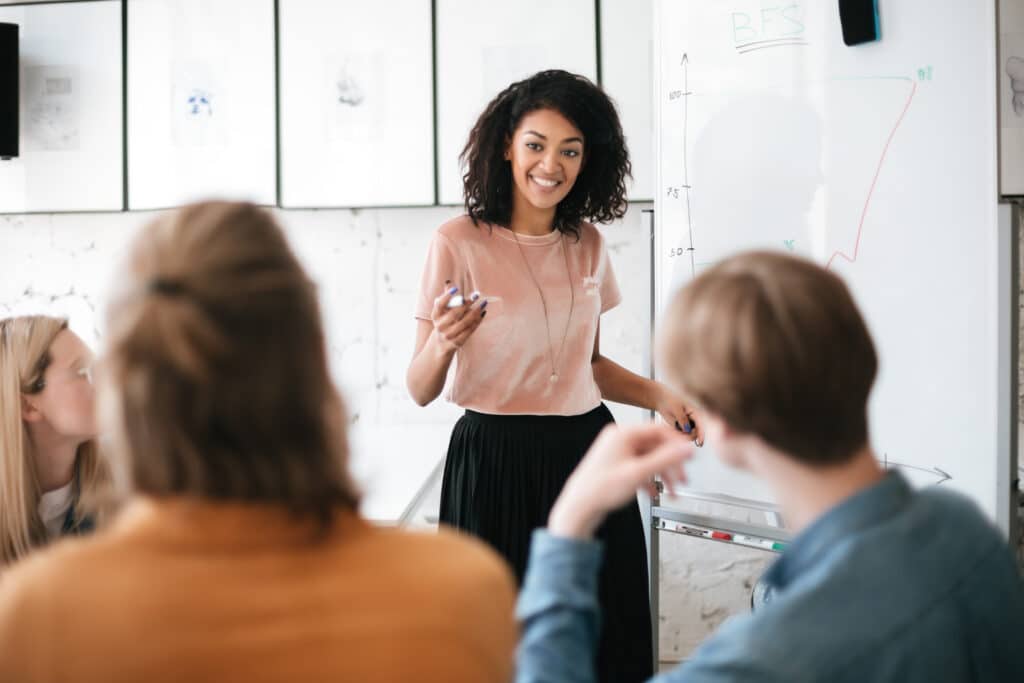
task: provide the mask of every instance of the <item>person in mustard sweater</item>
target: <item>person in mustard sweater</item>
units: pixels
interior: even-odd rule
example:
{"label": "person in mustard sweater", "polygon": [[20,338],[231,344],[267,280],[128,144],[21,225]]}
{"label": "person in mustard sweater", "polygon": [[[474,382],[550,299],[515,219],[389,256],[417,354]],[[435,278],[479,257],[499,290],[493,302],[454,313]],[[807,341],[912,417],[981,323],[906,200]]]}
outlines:
{"label": "person in mustard sweater", "polygon": [[330,380],[316,290],[270,215],[251,205],[211,201],[156,218],[135,240],[108,309],[106,351],[97,368],[97,399],[101,429],[109,439],[114,484],[127,500],[108,528],[92,536],[67,540],[35,553],[0,577],[0,681],[23,683],[65,680],[112,683],[132,681],[509,681],[516,638],[513,577],[496,554],[477,541],[448,532],[421,534],[371,526],[357,515],[359,495],[348,474],[344,412],[341,398]]}

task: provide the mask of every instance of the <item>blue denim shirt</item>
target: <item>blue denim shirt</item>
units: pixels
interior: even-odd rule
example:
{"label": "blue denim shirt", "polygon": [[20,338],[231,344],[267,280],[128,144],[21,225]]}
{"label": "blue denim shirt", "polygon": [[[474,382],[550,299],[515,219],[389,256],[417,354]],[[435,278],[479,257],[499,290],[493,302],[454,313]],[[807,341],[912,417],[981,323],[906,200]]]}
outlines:
{"label": "blue denim shirt", "polygon": [[[1024,682],[1024,589],[1006,541],[967,498],[935,488],[913,492],[900,474],[889,474],[884,480],[839,504],[798,535],[764,577],[774,591],[771,601],[755,613],[730,619],[678,669],[653,679],[659,683],[756,681],[760,682],[901,683],[956,681]],[[534,535],[529,565],[517,611],[523,625],[516,682],[593,682],[593,653],[601,622],[595,589],[602,551],[599,544],[554,537],[539,529]]]}

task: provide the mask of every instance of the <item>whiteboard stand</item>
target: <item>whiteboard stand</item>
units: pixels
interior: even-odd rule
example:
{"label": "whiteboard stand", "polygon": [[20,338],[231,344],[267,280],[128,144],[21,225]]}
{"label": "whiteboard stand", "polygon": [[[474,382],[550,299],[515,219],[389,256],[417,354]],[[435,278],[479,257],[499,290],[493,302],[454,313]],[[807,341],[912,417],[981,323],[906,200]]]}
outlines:
{"label": "whiteboard stand", "polygon": [[[1018,246],[1020,209],[1000,204],[1000,161],[1020,158],[1007,153],[1007,128],[1024,122],[1007,117],[1006,63],[997,64],[998,14],[1021,2],[954,3],[940,15],[927,0],[880,3],[886,37],[868,46],[844,46],[836,3],[800,3],[789,9],[801,17],[796,28],[768,20],[750,2],[749,13],[697,0],[655,0],[656,269],[655,294],[659,313],[669,295],[704,269],[744,249],[771,249],[811,258],[844,279],[864,316],[882,364],[869,404],[870,439],[884,465],[902,469],[915,488],[939,485],[970,497],[1012,544],[1019,536],[1018,390]],[[767,501],[761,482],[709,458],[704,472],[692,472],[691,488]],[[956,409],[957,429],[935,429],[959,397]],[[1004,167],[1002,195],[1024,196],[1007,182]],[[1004,39],[1002,49],[1007,59],[1020,53]],[[948,130],[969,131],[969,136],[949,137]],[[1021,26],[1004,15],[1003,28]],[[922,16],[929,17],[929,31],[920,30]],[[948,107],[950,101],[969,102],[970,106]]]}
{"label": "whiteboard stand", "polygon": [[1008,203],[1001,204],[999,208],[999,220],[1000,242],[1006,246],[1001,255],[999,292],[1000,296],[1000,307],[1004,314],[1001,319],[1000,340],[1009,347],[1000,350],[999,356],[1009,366],[1002,369],[1000,392],[1013,409],[1002,418],[1000,426],[1003,440],[1012,447],[1005,449],[1005,461],[1000,463],[1000,468],[1009,473],[1010,485],[1003,491],[1007,498],[999,501],[999,509],[1007,511],[1006,527],[1011,548],[1016,544],[1020,568],[1024,573],[1024,499],[1021,488],[1020,433],[1019,425],[1020,417],[1018,373],[1021,353],[1019,334],[1020,298],[1020,242],[1024,220],[1024,198],[1017,198]]}
{"label": "whiteboard stand", "polygon": [[398,527],[407,527],[412,525],[417,514],[422,512],[422,521],[436,525],[439,521],[436,510],[431,512],[424,511],[422,508],[428,497],[441,478],[445,463],[445,457],[442,456],[430,474],[417,491],[400,516],[398,522]]}
{"label": "whiteboard stand", "polygon": [[[652,638],[653,671],[658,672],[659,662],[659,570],[660,554],[659,535],[655,531],[653,512],[658,500],[658,496],[650,497],[642,494],[641,514],[647,549],[650,609]],[[644,209],[641,213],[641,221],[646,228],[649,241],[649,291],[653,293],[655,285],[655,260],[656,256],[654,214],[654,209]],[[653,294],[649,297],[648,322],[644,358],[645,371],[650,379],[655,379],[653,356],[654,327],[656,302]],[[649,414],[651,421],[656,418],[653,410]]]}

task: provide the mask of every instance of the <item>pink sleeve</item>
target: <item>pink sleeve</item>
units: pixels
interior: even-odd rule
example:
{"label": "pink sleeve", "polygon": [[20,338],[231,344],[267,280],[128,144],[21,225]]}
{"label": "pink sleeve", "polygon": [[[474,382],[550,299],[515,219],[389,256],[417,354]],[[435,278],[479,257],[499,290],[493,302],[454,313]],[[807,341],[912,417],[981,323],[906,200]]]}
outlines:
{"label": "pink sleeve", "polygon": [[603,237],[599,241],[599,252],[596,260],[597,266],[595,270],[595,276],[599,282],[599,291],[601,302],[601,314],[621,304],[622,297],[612,264],[607,251]]}
{"label": "pink sleeve", "polygon": [[[427,257],[422,276],[415,311],[415,318],[423,320],[431,320],[431,316],[435,299],[449,286],[453,285],[462,286],[464,268],[456,257],[455,248],[448,238],[439,233],[435,233],[428,249]],[[450,281],[451,285],[446,285],[446,281]]]}

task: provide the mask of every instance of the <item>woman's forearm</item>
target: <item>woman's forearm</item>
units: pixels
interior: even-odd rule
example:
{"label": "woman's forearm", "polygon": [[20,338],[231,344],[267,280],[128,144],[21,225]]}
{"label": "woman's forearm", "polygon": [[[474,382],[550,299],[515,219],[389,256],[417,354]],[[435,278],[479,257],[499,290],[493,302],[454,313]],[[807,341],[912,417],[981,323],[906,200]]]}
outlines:
{"label": "woman's forearm", "polygon": [[407,387],[414,401],[421,406],[425,406],[435,399],[443,390],[449,368],[455,355],[455,350],[445,351],[439,342],[436,334],[431,333],[414,357],[407,371]]}
{"label": "woman's forearm", "polygon": [[657,393],[660,386],[653,381],[630,371],[606,357],[599,355],[592,362],[594,377],[603,398],[610,401],[634,406],[651,410],[656,410],[658,406]]}

